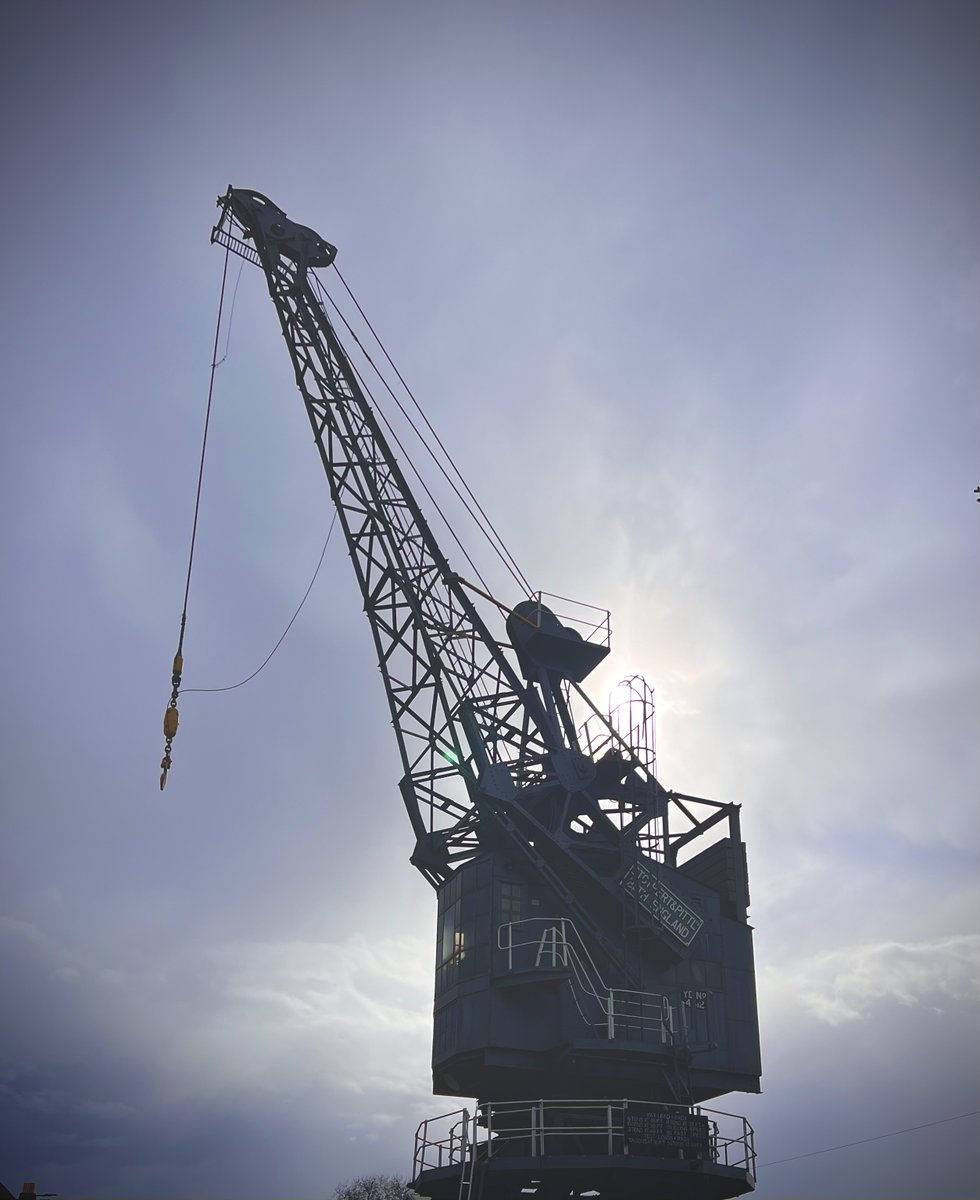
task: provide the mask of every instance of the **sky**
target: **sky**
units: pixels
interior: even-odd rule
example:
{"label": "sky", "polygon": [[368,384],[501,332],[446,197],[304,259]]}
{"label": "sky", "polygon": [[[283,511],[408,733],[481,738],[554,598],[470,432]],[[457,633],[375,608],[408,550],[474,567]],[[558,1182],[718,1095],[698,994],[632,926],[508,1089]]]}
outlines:
{"label": "sky", "polygon": [[[339,247],[338,266],[533,586],[611,609],[614,652],[589,684],[600,705],[619,677],[641,671],[657,688],[659,778],[668,788],[742,804],[756,938],[765,1091],[718,1102],[756,1128],[760,1198],[968,1197],[979,1169],[977,1003],[980,986],[978,796],[978,89],[976,5],[955,2],[459,0],[83,4],[36,0],[4,14],[2,157],[8,189],[0,366],[4,668],[0,730],[0,1180],[78,1197],[329,1197],[340,1180],[379,1171],[409,1174],[416,1123],[458,1105],[429,1093],[435,897],[408,862],[413,841],[397,790],[399,763],[360,599],[340,538],[331,541],[310,598],[270,665],[245,688],[184,696],[169,785],[158,791],[161,726],[180,614],[223,256],[207,239],[227,185],[255,188]],[[248,676],[272,648],[306,589],[330,526],[330,500],[260,273],[232,265],[235,301],[215,390],[185,647],[185,686],[220,687]]]}

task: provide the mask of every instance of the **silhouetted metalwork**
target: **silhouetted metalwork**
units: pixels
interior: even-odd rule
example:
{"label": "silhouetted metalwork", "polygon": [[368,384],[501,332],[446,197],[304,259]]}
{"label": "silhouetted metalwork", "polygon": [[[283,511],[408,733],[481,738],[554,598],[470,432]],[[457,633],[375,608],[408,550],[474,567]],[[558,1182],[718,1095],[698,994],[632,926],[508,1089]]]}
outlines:
{"label": "silhouetted metalwork", "polygon": [[[628,679],[608,715],[591,702],[580,685],[609,652],[609,613],[538,593],[516,599],[506,618],[507,645],[476,606],[483,594],[453,572],[419,508],[323,305],[313,268],[331,265],[336,249],[254,191],[229,188],[212,238],[263,269],[363,596],[402,761],[400,789],[416,838],[412,861],[439,893],[432,1082],[437,1093],[482,1098],[472,1116],[458,1117],[467,1138],[438,1169],[416,1154],[417,1188],[432,1196],[510,1195],[530,1159],[542,1194],[567,1188],[568,1171],[585,1172],[604,1195],[634,1195],[636,1186],[669,1186],[668,1195],[733,1196],[754,1186],[752,1132],[743,1133],[738,1162],[725,1161],[715,1120],[691,1107],[731,1090],[759,1091],[760,1064],[746,864],[737,806],[666,790],[655,777],[652,690],[639,676]],[[583,1106],[607,1116],[571,1138]],[[683,1126],[689,1142],[668,1145],[657,1137]]]}

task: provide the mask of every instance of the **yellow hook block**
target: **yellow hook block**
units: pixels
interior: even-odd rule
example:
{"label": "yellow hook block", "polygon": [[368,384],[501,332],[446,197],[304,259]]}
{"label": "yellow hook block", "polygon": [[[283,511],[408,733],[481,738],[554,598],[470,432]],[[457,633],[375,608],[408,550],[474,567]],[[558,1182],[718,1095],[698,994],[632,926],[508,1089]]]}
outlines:
{"label": "yellow hook block", "polygon": [[175,736],[178,728],[179,716],[176,706],[170,705],[165,711],[163,723],[163,731],[166,738],[171,739]]}

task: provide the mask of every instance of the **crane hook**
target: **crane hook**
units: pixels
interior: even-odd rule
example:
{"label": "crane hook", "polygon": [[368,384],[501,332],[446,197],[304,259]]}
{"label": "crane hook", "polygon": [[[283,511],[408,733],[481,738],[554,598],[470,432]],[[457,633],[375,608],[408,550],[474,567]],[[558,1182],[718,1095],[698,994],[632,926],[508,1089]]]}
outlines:
{"label": "crane hook", "polygon": [[177,702],[182,672],[183,662],[182,655],[178,652],[174,659],[172,677],[172,692],[170,701],[165,711],[163,722],[163,730],[165,738],[165,751],[161,762],[160,791],[164,789],[172,763],[171,756],[172,743],[178,729],[179,717]]}

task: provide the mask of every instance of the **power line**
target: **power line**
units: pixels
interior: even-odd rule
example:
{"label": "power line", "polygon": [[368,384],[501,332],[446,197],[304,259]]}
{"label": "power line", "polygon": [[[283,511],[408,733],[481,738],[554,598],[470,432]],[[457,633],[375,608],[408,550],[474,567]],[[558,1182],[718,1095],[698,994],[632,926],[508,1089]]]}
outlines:
{"label": "power line", "polygon": [[842,1149],[865,1144],[940,1125],[973,1116],[980,1115],[980,1109],[969,1112],[915,1126],[826,1148],[760,1164],[759,1168],[777,1165],[823,1154]]}

